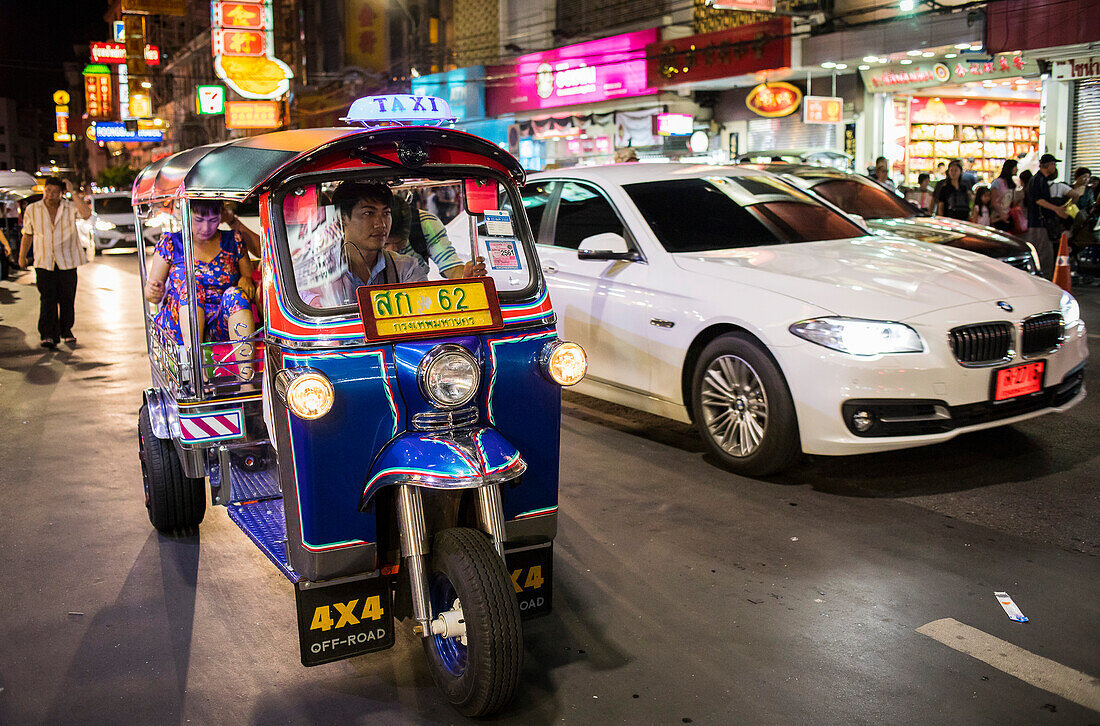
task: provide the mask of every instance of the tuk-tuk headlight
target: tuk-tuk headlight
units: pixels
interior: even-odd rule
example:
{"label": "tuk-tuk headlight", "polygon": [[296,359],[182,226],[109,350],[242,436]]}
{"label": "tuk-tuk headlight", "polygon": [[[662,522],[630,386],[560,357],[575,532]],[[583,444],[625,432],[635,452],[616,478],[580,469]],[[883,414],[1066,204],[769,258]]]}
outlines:
{"label": "tuk-tuk headlight", "polygon": [[434,347],[422,360],[418,368],[418,383],[424,397],[434,405],[444,408],[455,408],[466,404],[477,394],[480,378],[480,372],[477,360],[463,347],[453,344],[443,344]]}
{"label": "tuk-tuk headlight", "polygon": [[318,370],[306,367],[279,370],[275,378],[275,390],[289,410],[300,418],[308,420],[317,419],[328,413],[332,406],[334,398],[334,389],[327,377]]}
{"label": "tuk-tuk headlight", "polygon": [[586,355],[581,346],[575,343],[555,340],[545,346],[540,357],[544,374],[553,381],[563,386],[572,386],[581,381],[586,373],[587,367]]}

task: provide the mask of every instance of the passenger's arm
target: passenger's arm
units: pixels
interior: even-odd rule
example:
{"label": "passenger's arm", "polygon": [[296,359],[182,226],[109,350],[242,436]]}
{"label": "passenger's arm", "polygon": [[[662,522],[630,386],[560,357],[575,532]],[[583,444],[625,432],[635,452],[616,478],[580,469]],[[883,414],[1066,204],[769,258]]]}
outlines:
{"label": "passenger's arm", "polygon": [[259,235],[248,227],[232,212],[227,209],[223,209],[222,217],[222,221],[228,225],[230,229],[240,235],[249,253],[258,259],[261,258],[260,240]]}
{"label": "passenger's arm", "polygon": [[237,285],[245,296],[249,301],[256,302],[255,296],[256,288],[252,275],[254,269],[253,264],[247,252],[243,248],[238,261],[240,276]]}
{"label": "passenger's arm", "polygon": [[154,304],[158,304],[163,300],[165,293],[165,283],[170,267],[168,261],[158,254],[153,254],[148,272],[144,291],[145,299]]}

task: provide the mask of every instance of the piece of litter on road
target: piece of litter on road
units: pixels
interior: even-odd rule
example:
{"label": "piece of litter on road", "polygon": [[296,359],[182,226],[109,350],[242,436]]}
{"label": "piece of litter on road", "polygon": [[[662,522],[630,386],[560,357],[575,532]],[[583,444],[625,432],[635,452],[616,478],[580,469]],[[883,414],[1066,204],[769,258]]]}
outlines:
{"label": "piece of litter on road", "polygon": [[799,540],[799,538],[797,537],[792,537],[791,536],[790,541],[795,542]]}
{"label": "piece of litter on road", "polygon": [[84,612],[78,612],[72,611],[67,613],[70,616],[84,616]]}
{"label": "piece of litter on road", "polygon": [[1022,612],[1006,592],[994,592],[995,596],[1010,619],[1017,622],[1028,622],[1029,620]]}

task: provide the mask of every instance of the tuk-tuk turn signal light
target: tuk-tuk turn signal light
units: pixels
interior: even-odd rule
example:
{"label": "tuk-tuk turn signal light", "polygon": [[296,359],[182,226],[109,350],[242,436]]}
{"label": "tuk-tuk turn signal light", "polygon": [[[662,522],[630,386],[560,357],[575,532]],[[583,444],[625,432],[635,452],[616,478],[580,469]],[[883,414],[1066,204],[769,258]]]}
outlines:
{"label": "tuk-tuk turn signal light", "polygon": [[578,344],[570,342],[554,341],[545,347],[542,356],[543,370],[550,379],[562,386],[571,386],[580,382],[586,374],[587,368],[587,360],[583,348]]}
{"label": "tuk-tuk turn signal light", "polygon": [[324,416],[331,409],[334,398],[334,390],[332,384],[324,374],[314,369],[304,368],[283,369],[276,375],[275,390],[289,410],[301,419],[312,420]]}

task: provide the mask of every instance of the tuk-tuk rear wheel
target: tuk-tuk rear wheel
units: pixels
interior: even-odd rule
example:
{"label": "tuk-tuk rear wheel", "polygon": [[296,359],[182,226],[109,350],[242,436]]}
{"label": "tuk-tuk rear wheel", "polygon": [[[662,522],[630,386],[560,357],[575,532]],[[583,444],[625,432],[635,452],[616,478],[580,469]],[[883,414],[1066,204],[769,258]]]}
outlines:
{"label": "tuk-tuk rear wheel", "polygon": [[157,438],[153,432],[147,405],[143,405],[140,411],[138,424],[139,446],[145,501],[151,523],[157,530],[165,533],[196,528],[202,521],[206,510],[205,484],[204,479],[187,477],[170,441]]}
{"label": "tuk-tuk rear wheel", "polygon": [[456,599],[460,601],[466,629],[466,646],[456,639],[434,635],[422,639],[433,679],[454,707],[468,717],[484,716],[499,710],[510,701],[517,687],[523,656],[521,617],[516,597],[504,563],[484,533],[468,528],[451,528],[434,535],[428,580],[432,615],[451,609]]}

